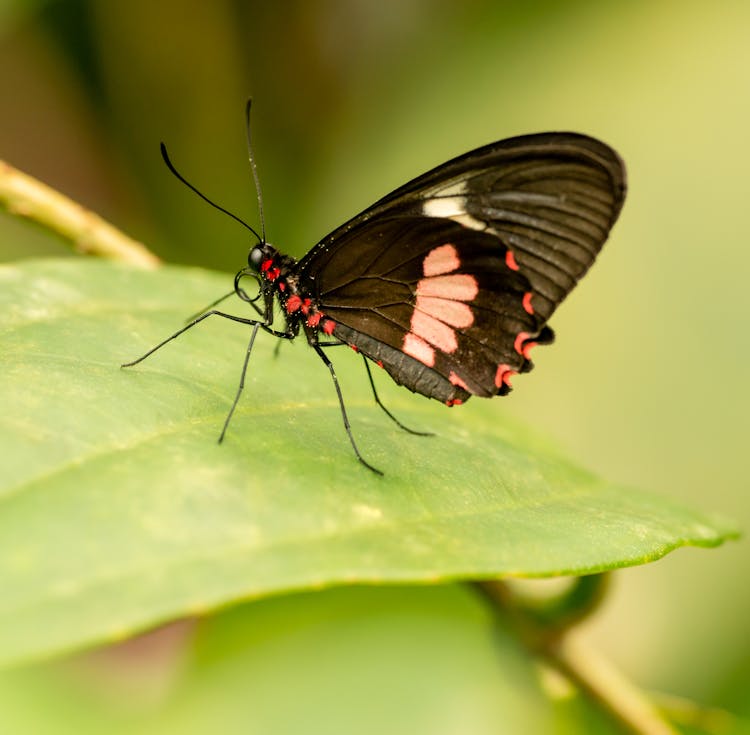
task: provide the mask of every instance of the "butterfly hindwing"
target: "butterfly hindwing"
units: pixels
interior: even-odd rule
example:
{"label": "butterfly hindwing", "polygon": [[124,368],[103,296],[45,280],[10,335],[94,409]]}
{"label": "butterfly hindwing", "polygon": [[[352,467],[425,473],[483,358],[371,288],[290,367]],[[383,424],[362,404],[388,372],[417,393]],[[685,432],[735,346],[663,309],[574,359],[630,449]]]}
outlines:
{"label": "butterfly hindwing", "polygon": [[[342,235],[346,245],[325,256],[325,267],[315,270],[315,300],[326,317],[335,323],[334,336],[356,347],[384,367],[396,381],[416,391],[446,401],[465,400],[469,394],[491,396],[508,389],[501,375],[528,369],[529,365],[523,342],[539,335],[544,323],[533,311],[533,295],[527,277],[508,265],[507,250],[495,236],[469,229],[451,220],[420,216],[375,218]],[[353,251],[360,256],[355,259],[344,257]]]}

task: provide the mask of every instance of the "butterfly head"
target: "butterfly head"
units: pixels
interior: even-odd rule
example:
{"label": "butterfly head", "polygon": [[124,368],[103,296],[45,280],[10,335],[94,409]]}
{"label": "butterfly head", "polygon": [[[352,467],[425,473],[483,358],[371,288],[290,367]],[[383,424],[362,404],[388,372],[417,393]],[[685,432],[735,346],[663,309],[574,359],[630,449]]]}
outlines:
{"label": "butterfly head", "polygon": [[264,279],[271,281],[277,280],[281,274],[281,269],[286,263],[287,258],[281,255],[276,248],[265,242],[260,242],[248,252],[248,270],[254,273],[260,274]]}
{"label": "butterfly head", "polygon": [[260,271],[261,265],[268,256],[265,251],[267,250],[268,246],[267,244],[261,242],[256,245],[249,251],[248,258],[248,265],[250,269],[256,273]]}
{"label": "butterfly head", "polygon": [[265,242],[260,242],[249,251],[248,258],[248,268],[243,269],[247,272],[260,277],[260,283],[264,285],[271,285],[274,291],[285,292],[288,279],[296,280],[295,275],[297,262],[294,258],[280,253],[276,248]]}

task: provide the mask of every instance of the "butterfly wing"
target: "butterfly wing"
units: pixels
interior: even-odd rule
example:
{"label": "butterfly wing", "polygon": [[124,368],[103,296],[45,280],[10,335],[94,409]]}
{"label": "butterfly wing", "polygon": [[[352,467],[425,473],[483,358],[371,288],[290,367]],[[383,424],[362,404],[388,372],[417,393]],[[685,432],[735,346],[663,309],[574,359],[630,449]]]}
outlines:
{"label": "butterfly wing", "polygon": [[553,339],[545,322],[594,261],[620,211],[625,195],[625,168],[614,150],[593,138],[572,133],[549,133],[508,139],[467,153],[407,183],[327,236],[300,261],[300,283],[309,287],[320,309],[336,323],[334,334],[382,363],[396,381],[416,391],[446,401],[464,400],[471,394],[486,396],[507,392],[510,374],[531,369],[528,353],[532,344]]}

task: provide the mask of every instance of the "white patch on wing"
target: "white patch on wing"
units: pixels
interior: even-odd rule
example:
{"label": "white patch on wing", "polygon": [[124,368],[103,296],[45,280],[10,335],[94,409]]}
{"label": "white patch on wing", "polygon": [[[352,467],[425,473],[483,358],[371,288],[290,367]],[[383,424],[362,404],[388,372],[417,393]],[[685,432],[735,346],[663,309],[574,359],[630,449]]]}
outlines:
{"label": "white patch on wing", "polygon": [[468,214],[463,214],[450,217],[452,220],[470,229],[482,231],[488,229],[485,223]]}
{"label": "white patch on wing", "polygon": [[457,215],[462,215],[466,214],[465,197],[441,197],[435,198],[431,198],[424,201],[423,206],[423,214],[427,216],[436,217],[451,218]]}
{"label": "white patch on wing", "polygon": [[449,194],[460,193],[464,190],[465,186],[462,181],[460,184],[442,191],[436,192],[437,196],[424,200],[422,207],[422,213],[427,216],[451,219],[467,228],[482,231],[486,229],[486,224],[480,220],[467,213],[465,196],[449,196]]}

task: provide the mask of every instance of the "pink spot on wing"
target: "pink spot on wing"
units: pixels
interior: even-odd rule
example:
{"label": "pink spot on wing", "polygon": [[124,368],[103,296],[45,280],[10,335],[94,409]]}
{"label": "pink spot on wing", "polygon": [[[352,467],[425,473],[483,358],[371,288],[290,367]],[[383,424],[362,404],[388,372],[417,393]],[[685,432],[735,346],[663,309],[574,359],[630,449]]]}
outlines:
{"label": "pink spot on wing", "polygon": [[500,364],[498,366],[495,378],[495,384],[498,389],[504,384],[509,387],[511,387],[510,378],[518,372],[511,369],[509,365],[505,364]]}
{"label": "pink spot on wing", "polygon": [[533,292],[525,292],[522,303],[523,307],[528,314],[534,314],[534,310],[531,301],[533,296]]}
{"label": "pink spot on wing", "polygon": [[336,325],[335,321],[330,319],[326,319],[323,323],[322,330],[325,334],[329,335],[333,334]]}
{"label": "pink spot on wing", "polygon": [[523,345],[524,341],[530,337],[530,334],[526,332],[520,332],[515,339],[514,344],[514,348],[517,353],[523,355]]}
{"label": "pink spot on wing", "polygon": [[411,332],[442,351],[448,353],[456,352],[457,346],[456,333],[451,327],[421,311],[415,310],[412,315],[411,324]]}
{"label": "pink spot on wing", "polygon": [[470,301],[475,298],[479,290],[479,286],[475,277],[467,274],[456,274],[425,278],[418,282],[416,292],[418,296],[431,296],[449,300],[464,301]]}
{"label": "pink spot on wing", "polygon": [[515,271],[519,271],[519,267],[515,259],[514,253],[510,249],[506,251],[505,259],[507,267]]}
{"label": "pink spot on wing", "polygon": [[450,399],[445,402],[447,407],[452,407],[458,405],[462,405],[463,401],[460,399]]}
{"label": "pink spot on wing", "polygon": [[530,342],[526,342],[523,346],[522,350],[522,354],[526,359],[530,359],[530,353],[531,349],[537,346],[537,342],[531,341]]}
{"label": "pink spot on wing", "polygon": [[418,296],[416,300],[415,308],[420,311],[424,312],[435,318],[452,326],[461,328],[470,326],[474,322],[474,317],[470,307],[466,304],[462,302],[427,296]]}
{"label": "pink spot on wing", "polygon": [[435,353],[433,348],[428,345],[425,341],[416,335],[410,332],[405,336],[402,348],[403,352],[430,367],[434,366],[435,358]]}
{"label": "pink spot on wing", "polygon": [[460,265],[460,260],[455,246],[451,244],[445,244],[434,249],[428,253],[423,262],[423,272],[425,277],[430,277],[451,272],[457,269]]}
{"label": "pink spot on wing", "polygon": [[449,375],[449,380],[452,384],[462,388],[465,390],[470,392],[469,388],[466,384],[455,372],[451,371]]}

